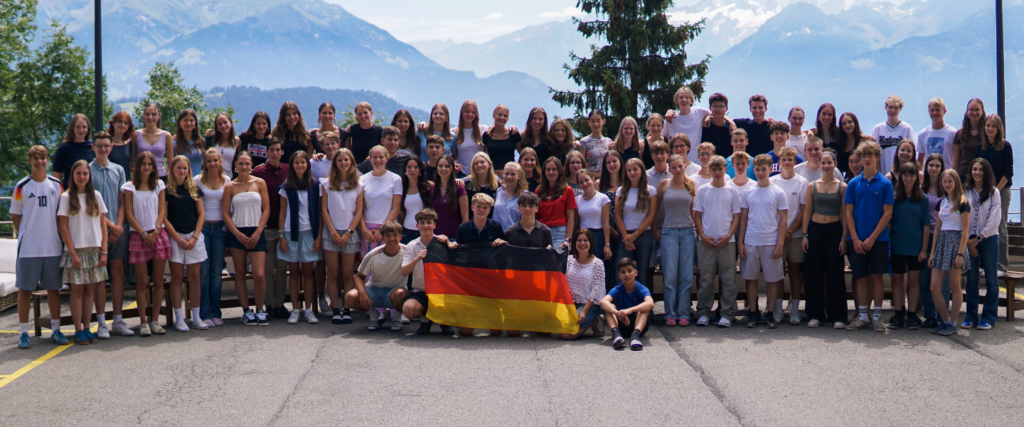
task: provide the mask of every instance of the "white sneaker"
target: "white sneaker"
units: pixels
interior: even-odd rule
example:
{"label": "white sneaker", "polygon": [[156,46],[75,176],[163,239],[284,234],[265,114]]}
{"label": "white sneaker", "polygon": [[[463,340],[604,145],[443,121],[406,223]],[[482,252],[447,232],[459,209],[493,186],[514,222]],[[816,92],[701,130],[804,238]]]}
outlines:
{"label": "white sneaker", "polygon": [[846,326],[843,322],[839,321],[835,322],[834,321],[833,328],[836,329],[845,329],[846,327]]}
{"label": "white sneaker", "polygon": [[720,328],[727,328],[731,327],[731,322],[727,319],[723,317],[723,319],[722,317],[716,325]]}
{"label": "white sneaker", "polygon": [[199,319],[195,319],[193,322],[193,327],[198,330],[205,330],[209,329],[209,326],[203,321]]}
{"label": "white sneaker", "polygon": [[106,325],[107,324],[102,324],[102,323],[98,325],[96,335],[98,339],[100,339],[105,340],[110,338],[110,333]]}
{"label": "white sneaker", "polygon": [[792,325],[799,325],[801,322],[800,317],[798,309],[797,311],[793,312],[790,316],[789,324]]}
{"label": "white sneaker", "polygon": [[707,326],[709,323],[710,319],[706,316],[701,316],[696,323],[696,326],[702,326],[700,327]]}
{"label": "white sneaker", "polygon": [[816,328],[820,326],[820,321],[817,319],[812,319],[809,321],[807,326],[810,328]]}
{"label": "white sneaker", "polygon": [[301,315],[301,311],[299,310],[292,310],[287,321],[288,324],[297,324],[299,320]]}
{"label": "white sneaker", "polygon": [[202,320],[202,321],[206,326],[208,328],[212,328],[216,326],[216,325],[213,320]]}
{"label": "white sneaker", "polygon": [[128,328],[124,321],[116,321],[112,323],[112,328],[111,332],[116,335],[123,336],[133,336],[135,332]]}
{"label": "white sneaker", "polygon": [[306,310],[305,313],[305,317],[308,324],[317,324],[318,320],[312,310]]}
{"label": "white sneaker", "polygon": [[179,332],[188,332],[189,330],[188,326],[187,325],[184,321],[177,321],[175,325],[175,329]]}
{"label": "white sneaker", "polygon": [[403,313],[401,316],[401,323],[404,324],[410,324],[411,322],[409,318],[407,318]]}
{"label": "white sneaker", "polygon": [[377,331],[380,325],[381,313],[376,309],[371,309],[369,312],[369,317],[370,323],[367,327],[367,331]]}

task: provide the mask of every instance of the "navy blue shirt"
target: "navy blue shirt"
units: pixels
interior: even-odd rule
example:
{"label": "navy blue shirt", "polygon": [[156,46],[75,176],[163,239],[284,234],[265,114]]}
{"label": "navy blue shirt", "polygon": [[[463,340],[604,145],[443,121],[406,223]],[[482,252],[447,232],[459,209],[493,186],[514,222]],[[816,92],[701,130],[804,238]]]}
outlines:
{"label": "navy blue shirt", "polygon": [[71,167],[79,160],[85,160],[88,162],[95,160],[95,153],[92,148],[92,140],[80,143],[68,142],[61,143],[58,147],[54,155],[52,169],[54,173],[62,173],[62,183],[65,189],[70,187],[68,185],[71,174]]}
{"label": "navy blue shirt", "polygon": [[735,119],[734,122],[739,129],[744,129],[748,135],[748,145],[746,151],[752,159],[760,154],[766,154],[774,149],[774,144],[771,140],[771,135],[770,124],[765,120],[761,124],[757,124],[753,119]]}
{"label": "navy blue shirt", "polygon": [[[866,239],[874,232],[884,212],[884,205],[894,205],[894,193],[892,183],[880,173],[876,173],[870,181],[864,178],[863,174],[857,176],[850,181],[847,189],[844,204],[854,206],[854,212],[855,230],[860,241]],[[889,225],[877,236],[877,241],[886,242],[890,241]]]}
{"label": "navy blue shirt", "polygon": [[477,228],[472,219],[459,225],[456,236],[456,240],[459,244],[482,243],[491,243],[499,238],[503,238],[505,233],[500,223],[488,218],[482,230]]}
{"label": "navy blue shirt", "polygon": [[715,145],[715,154],[728,159],[732,155],[733,151],[731,143],[731,136],[730,127],[727,122],[724,126],[717,126],[712,122],[709,127],[704,128],[702,132],[702,142],[709,142]]}
{"label": "navy blue shirt", "polygon": [[[779,157],[775,154],[774,149],[768,153],[772,160],[772,164],[770,173],[769,177],[781,174],[781,167],[779,161]],[[800,164],[804,162],[804,160],[801,156],[797,155],[795,164]],[[753,172],[753,165],[751,160],[751,164],[748,168],[748,172]]]}
{"label": "navy blue shirt", "polygon": [[1004,177],[1008,180],[1004,188],[1008,188],[1012,185],[1013,167],[1013,154],[1011,145],[1008,141],[1004,141],[1004,148],[1000,151],[996,151],[994,146],[990,146],[986,151],[979,147],[977,152],[979,158],[984,158],[991,164],[995,178],[995,185]]}
{"label": "navy blue shirt", "polygon": [[647,287],[637,281],[635,287],[632,293],[627,293],[624,283],[621,283],[608,292],[616,309],[621,310],[632,308],[644,302],[646,297],[651,297],[651,293]]}

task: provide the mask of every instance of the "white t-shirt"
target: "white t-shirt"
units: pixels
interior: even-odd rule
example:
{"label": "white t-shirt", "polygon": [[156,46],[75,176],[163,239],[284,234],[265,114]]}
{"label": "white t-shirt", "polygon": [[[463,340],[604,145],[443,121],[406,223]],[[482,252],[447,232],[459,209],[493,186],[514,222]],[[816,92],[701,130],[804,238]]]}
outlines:
{"label": "white t-shirt", "polygon": [[956,165],[950,166],[955,148],[954,143],[954,137],[957,130],[949,125],[947,123],[942,129],[935,129],[930,125],[920,132],[916,143],[916,147],[919,154],[923,154],[926,159],[930,155],[936,153],[941,154],[947,167],[951,167],[955,169]]}
{"label": "white t-shirt", "polygon": [[[312,227],[309,216],[308,199],[308,191],[296,191],[299,202],[298,212],[299,216],[299,231],[311,231]],[[291,232],[291,218],[290,218],[292,207],[288,206],[286,209],[285,223],[284,232]],[[285,188],[280,188],[278,194],[287,200],[288,196]]]}
{"label": "white t-shirt", "polygon": [[201,180],[201,175],[196,175],[193,179],[198,188],[203,192],[204,221],[223,221],[223,208],[222,204],[223,200],[224,190],[227,181],[217,190],[212,190],[206,187]]}
{"label": "white t-shirt", "polygon": [[75,248],[76,249],[101,247],[103,238],[101,224],[102,219],[108,211],[103,200],[101,195],[98,191],[94,191],[100,211],[100,215],[92,216],[87,215],[86,194],[78,194],[80,208],[78,213],[73,215],[69,215],[70,208],[69,197],[69,193],[63,193],[60,197],[60,202],[57,215],[68,217],[68,230]]}
{"label": "white t-shirt", "polygon": [[[468,175],[471,170],[471,166],[472,160],[476,153],[482,151],[483,145],[478,144],[472,139],[473,131],[471,127],[463,130],[464,136],[463,142],[458,145],[458,159],[455,160],[462,166],[462,171]],[[480,131],[481,138],[485,132],[485,128],[481,126]],[[452,131],[454,139],[456,137],[457,127]]]}
{"label": "white t-shirt", "polygon": [[[733,215],[741,213],[741,193],[738,187],[727,185],[720,188],[709,185],[698,188],[693,205],[694,211],[701,212],[701,218],[704,234],[711,238],[719,238],[728,234],[732,226]],[[730,242],[735,242],[735,234],[731,237]]]}
{"label": "white t-shirt", "polygon": [[971,208],[968,202],[962,203],[959,211],[953,211],[953,207],[948,198],[943,197],[938,206],[938,218],[942,220],[941,231],[962,231],[962,224],[960,214],[964,212],[970,212]]}
{"label": "white t-shirt", "polygon": [[689,159],[693,162],[699,162],[697,146],[702,141],[703,123],[704,119],[711,114],[710,110],[699,107],[692,107],[689,114],[683,115],[678,113],[671,121],[673,122],[665,121],[662,134],[667,142],[673,136],[678,133],[684,133],[690,138],[691,144],[691,148],[688,154]]}
{"label": "white t-shirt", "polygon": [[[642,224],[650,212],[650,210],[642,213],[635,211],[638,200],[639,190],[635,188],[629,190],[626,200],[622,207],[622,220],[626,230],[637,230]],[[653,186],[647,185],[648,194],[652,200],[656,197],[657,193]],[[621,186],[616,192],[616,199],[621,198]]]}
{"label": "white t-shirt", "polygon": [[789,138],[786,143],[786,147],[790,147],[796,150],[798,155],[802,158],[806,158],[805,153],[805,145],[808,138],[806,134],[801,133],[800,135],[789,135]]}
{"label": "white t-shirt", "polygon": [[400,176],[389,171],[380,176],[375,176],[371,173],[364,174],[360,176],[360,183],[363,187],[364,199],[364,221],[368,224],[383,224],[391,212],[393,196],[402,194],[402,182]]}
{"label": "white t-shirt", "polygon": [[[361,184],[357,184],[356,188],[352,190],[334,191],[330,189],[330,184],[328,180],[321,181],[321,191],[327,193],[327,207],[332,223],[336,230],[347,230],[356,228],[352,222],[355,212],[356,202],[359,194],[363,189]],[[343,181],[342,186],[343,190],[349,184]]]}
{"label": "white t-shirt", "polygon": [[[163,181],[157,180],[156,187],[154,190],[146,191],[138,191],[131,180],[122,185],[121,189],[123,193],[129,192],[133,194],[133,214],[136,220],[144,231],[148,232],[158,228],[156,222],[159,210],[159,194],[164,191],[166,187]],[[163,228],[163,224],[159,224],[159,228]]]}
{"label": "white t-shirt", "polygon": [[757,181],[753,179],[748,178],[747,182],[742,186],[736,184],[733,179],[726,180],[726,184],[733,187],[738,189],[741,194],[756,187],[757,185]]}
{"label": "white t-shirt", "polygon": [[603,229],[602,216],[602,208],[610,203],[610,199],[604,194],[600,192],[596,192],[594,196],[588,202],[581,193],[581,195],[576,196],[577,209],[580,217],[580,227],[588,229]]}
{"label": "white t-shirt", "polygon": [[[784,179],[781,174],[770,178],[772,183],[784,190],[787,198],[787,204],[790,208],[787,215],[787,228],[792,227],[795,222],[802,220],[801,214],[797,212],[802,212],[802,208],[806,201],[806,194],[808,185],[808,181],[800,175],[795,175],[790,179]],[[803,236],[802,229],[799,229],[792,234],[794,238]]]}
{"label": "white t-shirt", "polygon": [[882,149],[881,160],[880,158],[881,167],[880,171],[884,173],[890,171],[893,163],[893,159],[900,141],[907,139],[914,140],[914,133],[912,127],[904,121],[900,121],[895,127],[889,126],[887,122],[883,122],[875,126],[872,132],[872,136],[877,142]]}
{"label": "white t-shirt", "polygon": [[325,156],[324,158],[319,160],[313,159],[309,160],[311,175],[313,176],[314,180],[318,182],[329,177],[332,160],[328,157]]}
{"label": "white t-shirt", "polygon": [[779,211],[788,211],[787,198],[785,192],[779,187],[773,184],[765,187],[760,186],[741,195],[741,208],[748,209],[747,228],[744,241],[744,245],[757,246],[768,246],[777,244],[779,235]]}
{"label": "white t-shirt", "polygon": [[410,187],[410,191],[406,196],[404,202],[406,213],[403,223],[403,228],[410,230],[417,230],[417,221],[415,217],[424,207],[422,198],[417,190]]}
{"label": "white t-shirt", "polygon": [[[713,182],[713,178],[705,178],[701,177],[699,173],[698,173],[696,173],[688,177],[695,182],[695,188],[699,189],[706,184]],[[698,171],[699,172],[699,168]]]}
{"label": "white t-shirt", "polygon": [[[408,244],[406,245],[402,262],[402,264],[407,264],[417,257],[420,251],[426,250],[426,245],[423,244],[420,237],[417,237]],[[422,260],[416,264],[412,273],[412,284],[413,290],[424,292],[425,288],[424,269]]]}
{"label": "white t-shirt", "polygon": [[363,259],[359,266],[358,273],[369,277],[365,285],[370,287],[391,288],[405,285],[405,277],[401,273],[401,269],[407,247],[400,244],[398,252],[390,257],[385,251],[386,245],[379,246],[371,250]]}
{"label": "white t-shirt", "polygon": [[695,162],[691,162],[690,164],[686,166],[684,172],[688,177],[694,175],[694,174],[698,174],[701,168],[700,164]]}
{"label": "white t-shirt", "polygon": [[[820,167],[816,170],[810,170],[807,161],[794,166],[794,172],[808,181],[808,183],[812,182],[821,178],[823,174]],[[843,182],[843,177],[838,168],[834,168],[833,173],[836,179]]]}
{"label": "white t-shirt", "polygon": [[[49,175],[41,182],[36,182],[30,176],[22,179],[15,186],[9,213],[13,215],[21,215],[21,220],[18,232],[18,258],[54,257],[62,255],[62,245],[57,224],[57,209],[62,189],[61,181]],[[32,234],[29,239],[24,238],[29,230]]]}
{"label": "white t-shirt", "polygon": [[[218,145],[216,147],[221,154],[222,158],[222,168],[226,177],[230,180],[233,175],[232,167],[234,158],[237,150],[233,147],[226,147]],[[204,208],[205,206],[205,199],[204,201]]]}

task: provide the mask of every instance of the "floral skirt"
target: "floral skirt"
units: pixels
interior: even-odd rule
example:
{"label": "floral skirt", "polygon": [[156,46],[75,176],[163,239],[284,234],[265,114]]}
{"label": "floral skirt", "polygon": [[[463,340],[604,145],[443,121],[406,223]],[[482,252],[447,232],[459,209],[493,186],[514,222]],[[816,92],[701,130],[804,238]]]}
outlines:
{"label": "floral skirt", "polygon": [[[945,230],[939,232],[938,240],[935,249],[933,263],[930,267],[943,271],[947,271],[955,268],[955,262],[962,234],[962,231],[954,230]],[[962,271],[970,270],[968,257],[964,254],[963,259]]]}
{"label": "floral skirt", "polygon": [[89,248],[77,249],[76,252],[81,262],[81,267],[77,268],[72,267],[73,263],[72,258],[69,252],[64,251],[60,261],[60,266],[63,267],[63,274],[62,279],[64,283],[68,283],[76,285],[83,285],[92,284],[105,281],[108,278],[106,266],[99,266],[100,252],[100,248]]}

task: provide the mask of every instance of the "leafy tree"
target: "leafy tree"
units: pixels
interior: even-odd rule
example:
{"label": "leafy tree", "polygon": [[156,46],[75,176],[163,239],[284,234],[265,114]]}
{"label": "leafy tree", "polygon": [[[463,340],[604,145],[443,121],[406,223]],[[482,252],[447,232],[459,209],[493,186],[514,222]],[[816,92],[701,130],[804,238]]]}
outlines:
{"label": "leafy tree", "polygon": [[[26,156],[29,146],[40,144],[54,149],[66,132],[70,118],[75,113],[92,111],[94,92],[94,69],[86,49],[75,45],[73,37],[68,35],[65,27],[53,20],[42,45],[34,50],[24,52],[11,70],[9,83],[0,94],[3,103],[0,112],[4,141],[0,150],[0,182],[8,183],[26,174],[30,168]],[[112,105],[105,103],[105,114],[112,114]]]}
{"label": "leafy tree", "polygon": [[[346,128],[351,125],[358,123],[355,117],[354,105],[347,105],[343,108],[342,108],[336,116],[336,126],[340,128]],[[379,112],[374,112],[373,124],[383,126],[390,125],[391,118]]]}
{"label": "leafy tree", "polygon": [[160,106],[163,128],[173,134],[175,130],[175,120],[180,112],[185,109],[191,109],[195,111],[199,120],[198,126],[201,131],[207,129],[214,129],[214,120],[217,113],[225,111],[234,117],[234,108],[229,104],[222,108],[209,109],[205,99],[205,95],[194,86],[187,87],[182,76],[172,60],[171,62],[158,62],[149,70],[146,82],[150,88],[134,109],[133,115],[140,124],[146,104],[155,101]]}
{"label": "leafy tree", "polygon": [[591,58],[581,57],[570,51],[570,57],[576,67],[564,66],[572,80],[583,89],[578,92],[549,89],[553,100],[561,105],[574,108],[576,116],[584,119],[589,110],[597,109],[609,114],[608,129],[616,130],[621,119],[627,116],[642,117],[674,107],[672,99],[677,89],[685,85],[692,89],[698,99],[702,93],[705,75],[708,71],[709,56],[695,64],[687,64],[685,46],[695,38],[705,26],[705,20],[676,26],[669,23],[666,11],[672,4],[672,0],[578,0],[577,5],[585,15],[596,15],[598,19],[592,22],[573,18],[579,32],[588,38],[596,37],[608,43],[604,46],[591,45]]}

